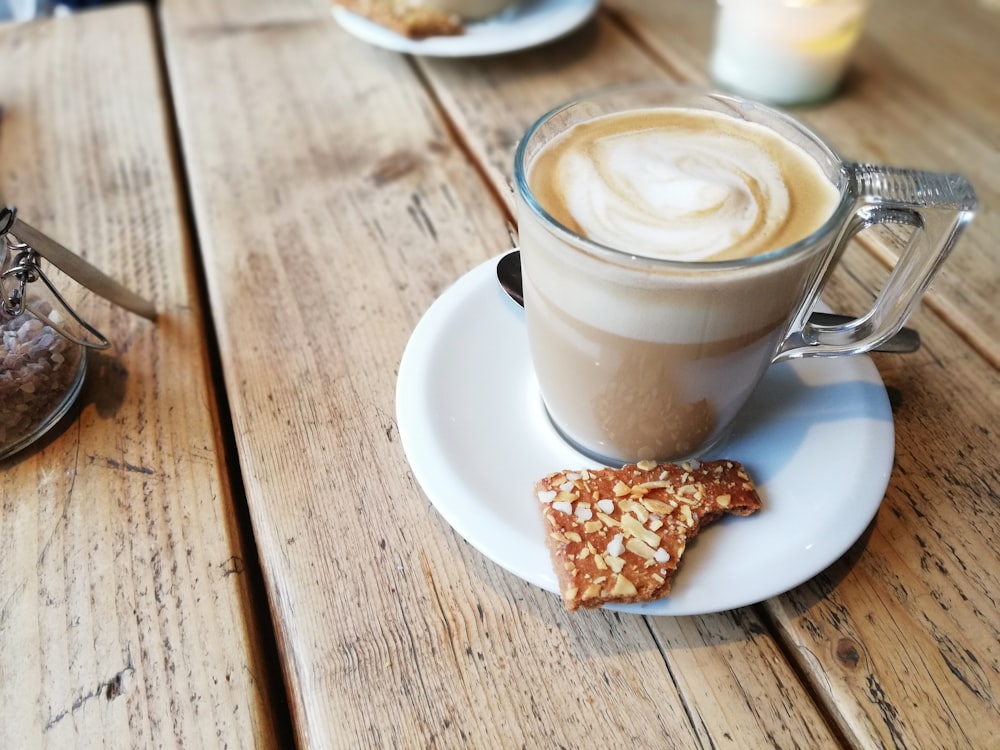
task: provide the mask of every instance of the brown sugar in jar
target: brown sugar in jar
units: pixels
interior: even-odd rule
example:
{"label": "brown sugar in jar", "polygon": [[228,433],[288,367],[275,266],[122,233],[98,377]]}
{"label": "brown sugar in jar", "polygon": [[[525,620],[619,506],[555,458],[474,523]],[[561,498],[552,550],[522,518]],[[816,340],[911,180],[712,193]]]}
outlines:
{"label": "brown sugar in jar", "polygon": [[0,206],[0,384],[0,461],[28,446],[60,421],[73,404],[81,389],[87,368],[86,349],[108,349],[111,342],[76,312],[41,268],[43,258],[64,274],[105,299],[154,321],[157,314],[154,305],[126,288],[42,232],[21,220],[14,206]]}
{"label": "brown sugar in jar", "polygon": [[[28,309],[13,317],[0,311],[0,330],[2,337],[0,348],[0,459],[7,457],[33,441],[50,428],[67,412],[78,394],[84,379],[86,359],[84,347],[68,339]],[[41,310],[53,323],[59,324],[59,313],[52,310]]]}

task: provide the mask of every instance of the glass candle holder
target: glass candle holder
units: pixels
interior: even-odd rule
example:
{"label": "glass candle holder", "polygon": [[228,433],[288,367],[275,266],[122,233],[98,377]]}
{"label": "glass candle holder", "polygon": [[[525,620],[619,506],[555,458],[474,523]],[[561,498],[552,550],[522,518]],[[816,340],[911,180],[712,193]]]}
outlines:
{"label": "glass candle holder", "polygon": [[714,44],[710,62],[710,75],[717,86],[775,104],[788,105],[816,102],[831,97],[839,85],[863,28],[870,0],[718,0]]}

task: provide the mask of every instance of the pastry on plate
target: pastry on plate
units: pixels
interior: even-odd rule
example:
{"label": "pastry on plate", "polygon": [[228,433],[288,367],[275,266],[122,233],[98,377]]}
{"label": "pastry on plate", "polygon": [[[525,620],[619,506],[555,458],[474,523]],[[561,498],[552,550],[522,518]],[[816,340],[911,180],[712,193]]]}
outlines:
{"label": "pastry on plate", "polygon": [[734,460],[675,463],[638,462],[619,469],[606,468],[556,472],[541,479],[535,487],[545,527],[547,543],[566,609],[596,608],[608,603],[628,603],[652,601],[668,595],[674,575],[689,542],[708,524],[725,514],[750,515],[762,506],[756,487],[743,466]]}
{"label": "pastry on plate", "polygon": [[510,4],[512,0],[336,0],[336,4],[356,14],[364,17],[411,39],[421,39],[434,36],[452,36],[464,33],[466,22],[485,18],[494,15]]}

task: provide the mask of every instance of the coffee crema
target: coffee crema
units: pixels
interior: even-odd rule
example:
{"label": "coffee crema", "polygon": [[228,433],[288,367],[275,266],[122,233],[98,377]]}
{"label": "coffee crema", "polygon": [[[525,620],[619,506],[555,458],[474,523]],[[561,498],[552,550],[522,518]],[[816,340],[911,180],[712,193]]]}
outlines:
{"label": "coffee crema", "polygon": [[744,258],[784,247],[811,235],[833,214],[840,193],[805,150],[763,126],[715,112],[678,108],[650,108],[602,116],[576,124],[535,155],[527,178],[538,204],[564,227],[599,244],[644,257],[681,261],[711,261]]}

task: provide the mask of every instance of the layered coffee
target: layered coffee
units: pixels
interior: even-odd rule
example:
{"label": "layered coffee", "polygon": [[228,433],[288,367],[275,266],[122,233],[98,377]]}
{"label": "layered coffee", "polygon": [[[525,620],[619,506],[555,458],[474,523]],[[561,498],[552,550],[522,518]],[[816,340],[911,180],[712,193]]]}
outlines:
{"label": "layered coffee", "polygon": [[770,360],[811,278],[810,250],[787,260],[717,264],[709,261],[743,259],[781,249],[813,234],[831,217],[840,198],[838,189],[809,154],[767,127],[706,110],[659,108],[599,116],[560,132],[535,151],[525,166],[530,196],[542,212],[519,202],[519,227],[525,276],[525,307],[533,362],[547,408],[560,431],[592,455],[614,460],[671,459],[696,453],[715,440],[741,406]]}

